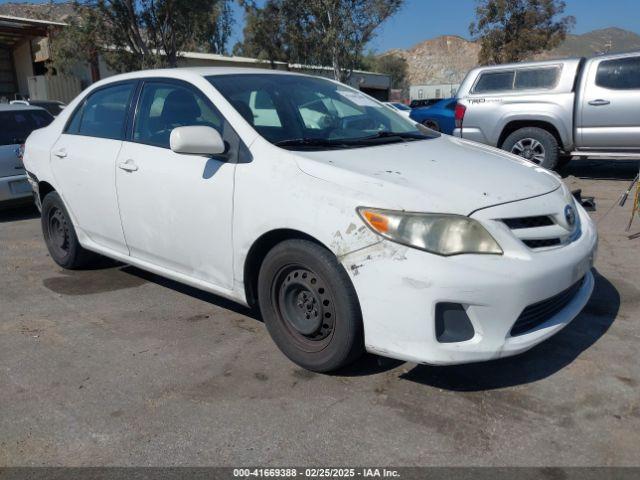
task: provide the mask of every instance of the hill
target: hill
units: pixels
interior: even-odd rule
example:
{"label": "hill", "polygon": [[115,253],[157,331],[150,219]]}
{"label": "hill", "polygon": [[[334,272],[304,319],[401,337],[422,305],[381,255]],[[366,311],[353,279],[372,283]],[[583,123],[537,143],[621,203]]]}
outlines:
{"label": "hill", "polygon": [[[477,59],[480,48],[478,43],[458,36],[445,35],[424,41],[406,50],[400,49],[390,50],[384,54],[392,53],[403,57],[407,60],[410,84],[459,83],[470,69],[477,65]],[[604,29],[596,30],[580,35],[569,34],[561,45],[554,49],[536,56],[537,59],[545,59],[590,56],[600,54],[604,52],[622,52],[636,50],[640,50],[640,35],[618,28],[612,27]]]}
{"label": "hill", "polygon": [[0,4],[0,15],[6,15],[27,18],[55,21],[64,21],[67,17],[73,13],[73,7],[71,2],[52,3],[48,2],[37,3],[29,2],[9,2]]}

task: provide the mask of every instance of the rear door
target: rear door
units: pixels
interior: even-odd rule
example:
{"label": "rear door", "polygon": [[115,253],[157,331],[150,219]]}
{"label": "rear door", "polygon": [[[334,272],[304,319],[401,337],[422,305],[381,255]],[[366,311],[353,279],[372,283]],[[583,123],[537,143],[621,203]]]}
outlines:
{"label": "rear door", "polygon": [[97,244],[124,254],[128,254],[120,219],[116,194],[115,163],[122,146],[130,104],[137,82],[129,81],[110,84],[91,93],[74,112],[51,152],[51,165],[59,192],[77,223],[76,227],[83,231],[89,238]]}
{"label": "rear door", "polygon": [[591,62],[584,84],[584,91],[581,96],[581,103],[578,107],[577,132],[579,147],[583,149],[633,151],[640,150],[640,55],[626,55],[618,57],[602,59]]}

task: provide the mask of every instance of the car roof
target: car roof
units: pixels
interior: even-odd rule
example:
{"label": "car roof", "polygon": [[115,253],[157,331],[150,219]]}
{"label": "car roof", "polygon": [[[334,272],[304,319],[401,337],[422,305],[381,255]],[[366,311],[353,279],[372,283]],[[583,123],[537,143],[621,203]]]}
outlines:
{"label": "car roof", "polygon": [[263,68],[225,67],[182,67],[178,68],[152,69],[132,72],[111,76],[92,85],[105,85],[114,82],[132,79],[160,77],[181,79],[186,80],[192,80],[196,77],[203,77],[221,75],[244,75],[249,74],[272,75],[292,75],[304,77],[310,77],[310,75],[288,71],[275,70]]}
{"label": "car roof", "polygon": [[22,104],[16,104],[0,103],[0,111],[24,111],[28,110],[35,111],[47,111],[39,106],[28,105]]}

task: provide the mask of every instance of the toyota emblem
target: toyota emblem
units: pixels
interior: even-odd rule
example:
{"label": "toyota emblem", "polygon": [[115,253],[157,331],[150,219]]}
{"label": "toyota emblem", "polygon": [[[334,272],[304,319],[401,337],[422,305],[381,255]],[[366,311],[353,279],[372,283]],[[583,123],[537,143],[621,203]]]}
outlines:
{"label": "toyota emblem", "polygon": [[570,227],[574,226],[576,222],[576,214],[575,210],[571,205],[567,205],[564,210],[565,219],[567,223]]}

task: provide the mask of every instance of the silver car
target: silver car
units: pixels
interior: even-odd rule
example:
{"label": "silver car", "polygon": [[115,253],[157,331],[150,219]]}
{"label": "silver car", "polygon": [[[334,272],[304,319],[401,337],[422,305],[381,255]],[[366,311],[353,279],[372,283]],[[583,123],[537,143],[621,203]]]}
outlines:
{"label": "silver car", "polygon": [[33,130],[49,125],[53,119],[52,115],[42,108],[17,104],[0,104],[0,158],[0,207],[28,201],[32,198],[32,191],[27,179],[23,164],[21,159],[23,146],[26,139]]}
{"label": "silver car", "polygon": [[640,52],[624,54],[605,55],[587,59],[571,59],[501,65],[476,68],[469,72],[459,90],[454,135],[504,149],[550,169],[560,166],[574,156],[609,157],[640,157]]}

